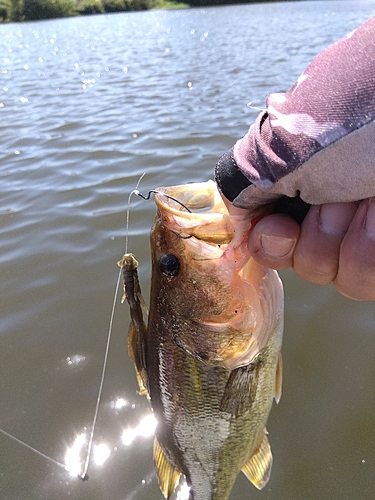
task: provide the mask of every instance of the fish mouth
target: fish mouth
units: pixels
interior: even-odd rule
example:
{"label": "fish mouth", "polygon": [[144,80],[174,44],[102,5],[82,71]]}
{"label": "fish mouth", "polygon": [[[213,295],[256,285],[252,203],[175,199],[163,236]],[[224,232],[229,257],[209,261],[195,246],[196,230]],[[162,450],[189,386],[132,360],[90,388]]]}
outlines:
{"label": "fish mouth", "polygon": [[[280,288],[276,280],[275,272],[265,268],[252,259],[247,247],[248,236],[254,217],[254,213],[234,217],[230,216],[215,183],[205,182],[158,188],[154,193],[158,210],[152,239],[155,255],[174,254],[179,260],[181,268],[173,289],[184,289],[181,300],[175,299],[174,321],[180,325],[176,332],[185,331],[184,335],[176,334],[175,343],[207,364],[222,366],[231,370],[249,363],[266,344],[278,317],[280,297],[275,295],[275,290]],[[193,298],[199,289],[200,299],[194,308],[186,303],[185,297],[190,294]],[[197,331],[205,332],[197,336]]]}
{"label": "fish mouth", "polygon": [[247,246],[247,237],[254,220],[259,214],[253,212],[238,216],[230,216],[215,182],[211,180],[204,182],[165,187],[161,187],[155,190],[155,199],[158,210],[158,219],[167,229],[185,243],[185,253],[189,255],[190,262],[216,260],[219,267],[223,265],[224,259],[237,272],[241,271],[250,258]]}
{"label": "fish mouth", "polygon": [[195,183],[159,188],[155,191],[155,199],[158,209],[159,214],[166,226],[178,236],[184,240],[193,236],[198,240],[218,245],[223,244],[227,244],[231,242],[235,232],[231,218],[223,201],[215,183],[211,179],[210,181],[199,183]]}
{"label": "fish mouth", "polygon": [[216,186],[212,179],[206,182],[195,183],[166,187],[158,188],[155,193],[155,198],[158,208],[167,210],[180,216],[185,216],[189,217],[189,213],[194,213],[194,216],[204,219],[226,214],[227,216],[228,212]]}

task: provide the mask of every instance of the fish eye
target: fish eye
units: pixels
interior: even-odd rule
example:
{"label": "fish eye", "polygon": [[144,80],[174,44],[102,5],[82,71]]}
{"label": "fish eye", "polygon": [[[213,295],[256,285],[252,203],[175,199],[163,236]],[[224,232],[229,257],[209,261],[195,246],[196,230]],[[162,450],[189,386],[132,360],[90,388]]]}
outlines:
{"label": "fish eye", "polygon": [[160,259],[159,262],[159,268],[162,274],[169,278],[173,278],[177,276],[179,273],[180,268],[180,264],[178,259],[175,255],[171,254],[163,254]]}

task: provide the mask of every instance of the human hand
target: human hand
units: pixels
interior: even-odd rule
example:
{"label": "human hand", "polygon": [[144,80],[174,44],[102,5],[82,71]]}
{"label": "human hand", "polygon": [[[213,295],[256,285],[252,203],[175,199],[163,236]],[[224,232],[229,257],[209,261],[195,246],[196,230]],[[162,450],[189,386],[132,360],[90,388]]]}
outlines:
{"label": "human hand", "polygon": [[[301,226],[290,216],[276,213],[264,217],[254,226],[249,235],[248,246],[251,256],[262,265],[279,270],[283,270],[292,267],[296,274],[308,281],[318,284],[326,284],[333,282],[340,293],[354,300],[375,300],[375,197],[356,203],[332,203],[311,206]],[[244,215],[247,211],[235,207],[224,198],[225,203],[231,215]]]}
{"label": "human hand", "polygon": [[333,203],[311,206],[301,226],[289,216],[275,213],[265,217],[256,224],[250,233],[247,245],[253,258],[263,265],[279,270],[292,267],[296,274],[309,281],[318,284],[327,284],[333,282],[340,293],[354,300],[375,300],[375,197],[358,203]]}

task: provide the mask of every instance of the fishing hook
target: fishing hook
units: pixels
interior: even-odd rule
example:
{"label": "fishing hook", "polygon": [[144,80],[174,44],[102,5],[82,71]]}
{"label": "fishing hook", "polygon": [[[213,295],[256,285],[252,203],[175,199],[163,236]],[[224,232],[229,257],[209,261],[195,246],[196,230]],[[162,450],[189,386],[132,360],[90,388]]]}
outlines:
{"label": "fishing hook", "polygon": [[149,200],[152,193],[161,195],[166,197],[174,201],[183,207],[188,213],[192,213],[192,211],[185,205],[180,201],[173,197],[165,193],[155,190],[150,190],[146,196],[141,193],[138,189],[136,189],[132,192],[145,200]]}

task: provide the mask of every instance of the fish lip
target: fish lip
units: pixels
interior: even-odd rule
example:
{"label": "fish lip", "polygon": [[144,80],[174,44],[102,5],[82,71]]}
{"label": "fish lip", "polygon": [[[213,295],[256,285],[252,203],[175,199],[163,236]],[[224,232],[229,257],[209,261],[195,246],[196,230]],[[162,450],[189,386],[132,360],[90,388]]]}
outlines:
{"label": "fish lip", "polygon": [[[176,216],[188,219],[210,220],[218,217],[221,218],[225,215],[227,216],[228,212],[214,182],[210,180],[206,182],[186,184],[169,187],[161,187],[155,190],[155,201],[159,210],[164,211]],[[184,206],[191,211],[184,210]],[[174,198],[179,201],[173,201]],[[169,197],[163,196],[165,194]]]}
{"label": "fish lip", "polygon": [[202,223],[219,223],[225,219],[232,225],[236,225],[242,221],[246,221],[252,226],[253,220],[257,220],[265,214],[265,208],[261,207],[245,213],[242,215],[230,215],[226,206],[214,181],[209,180],[205,182],[192,183],[166,187],[160,187],[153,191],[155,196],[155,202],[160,214],[182,222],[183,227],[195,226]]}
{"label": "fish lip", "polygon": [[161,223],[183,240],[187,240],[193,236],[198,240],[209,242],[216,245],[227,244],[232,240],[234,233],[234,226],[230,216],[218,190],[215,183],[211,180],[206,182],[195,183],[166,187],[161,187],[155,190],[155,200],[158,210],[158,216]]}

